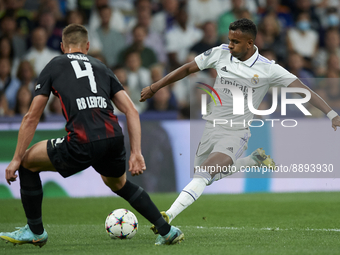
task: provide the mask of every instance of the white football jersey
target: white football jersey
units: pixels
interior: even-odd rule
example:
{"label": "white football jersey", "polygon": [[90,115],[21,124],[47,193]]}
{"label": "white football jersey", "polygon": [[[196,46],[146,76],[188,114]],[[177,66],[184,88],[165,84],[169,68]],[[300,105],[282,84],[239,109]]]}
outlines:
{"label": "white football jersey", "polygon": [[[207,51],[197,56],[195,60],[200,70],[209,68],[213,68],[217,71],[217,75],[214,86],[221,99],[222,105],[221,105],[217,96],[213,93],[215,99],[217,104],[211,102],[208,107],[207,115],[203,115],[203,119],[210,120],[219,119],[228,120],[228,124],[223,126],[227,128],[236,129],[240,129],[248,127],[248,121],[253,118],[253,114],[249,109],[247,101],[249,90],[252,90],[253,107],[257,109],[264,97],[270,87],[286,87],[298,78],[273,61],[271,61],[259,54],[258,50],[256,46],[256,51],[250,58],[245,61],[241,61],[231,55],[227,44],[223,44]],[[244,115],[233,115],[233,97],[231,91],[224,85],[231,85],[237,87],[242,91],[244,98]],[[240,124],[231,124],[230,119],[234,123],[242,123]]]}

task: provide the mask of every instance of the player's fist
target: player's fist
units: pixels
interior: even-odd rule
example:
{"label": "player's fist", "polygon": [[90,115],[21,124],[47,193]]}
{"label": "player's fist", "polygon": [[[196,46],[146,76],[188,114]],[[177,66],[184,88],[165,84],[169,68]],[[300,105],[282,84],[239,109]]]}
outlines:
{"label": "player's fist", "polygon": [[130,171],[132,176],[133,176],[141,174],[146,170],[146,166],[145,164],[144,157],[140,154],[133,153],[130,155],[129,164],[129,173]]}
{"label": "player's fist", "polygon": [[138,101],[143,102],[147,99],[151,98],[156,92],[154,89],[156,87],[151,85],[149,86],[144,88],[141,92],[141,99]]}
{"label": "player's fist", "polygon": [[335,131],[336,131],[338,126],[340,127],[340,119],[339,115],[335,117],[332,119],[332,126]]}
{"label": "player's fist", "polygon": [[19,169],[21,162],[20,160],[15,160],[13,159],[10,163],[6,169],[6,180],[9,185],[11,185],[11,182],[14,182],[18,176],[16,173],[17,170]]}

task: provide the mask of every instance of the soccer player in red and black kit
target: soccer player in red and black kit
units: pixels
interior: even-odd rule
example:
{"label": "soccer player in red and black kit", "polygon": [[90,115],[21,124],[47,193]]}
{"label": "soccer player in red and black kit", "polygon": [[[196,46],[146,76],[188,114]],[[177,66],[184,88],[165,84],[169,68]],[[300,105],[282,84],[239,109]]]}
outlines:
{"label": "soccer player in red and black kit", "polygon": [[[169,225],[163,218],[157,208],[143,189],[127,180],[125,170],[125,151],[123,135],[117,119],[113,112],[112,100],[118,109],[126,115],[131,151],[129,162],[129,170],[132,175],[140,175],[146,169],[144,159],[141,153],[141,132],[139,116],[133,103],[114,74],[103,63],[87,54],[89,46],[87,29],[80,25],[72,24],[63,29],[61,48],[64,54],[51,60],[40,74],[35,90],[35,96],[28,112],[23,118],[19,132],[16,150],[13,158],[6,170],[6,178],[9,185],[17,179],[16,171],[19,171],[22,204],[27,218],[27,225],[14,232],[0,233],[0,238],[15,244],[31,243],[41,247],[46,243],[48,236],[43,227],[41,208],[43,192],[39,173],[43,171],[57,171],[65,178],[91,166],[100,174],[105,184],[114,192],[129,202],[131,206],[157,227],[160,234],[156,240],[156,245],[173,244],[181,241],[184,237],[183,233],[177,228]],[[66,122],[67,137],[42,141],[35,144],[27,150],[51,92],[60,99]]]}

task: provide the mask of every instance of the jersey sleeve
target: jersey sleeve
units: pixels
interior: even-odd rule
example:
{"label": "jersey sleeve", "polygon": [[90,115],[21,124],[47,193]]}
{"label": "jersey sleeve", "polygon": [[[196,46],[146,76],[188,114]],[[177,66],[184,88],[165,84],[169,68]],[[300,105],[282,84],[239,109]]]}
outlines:
{"label": "jersey sleeve", "polygon": [[112,98],[114,95],[115,94],[119,91],[124,89],[122,85],[119,81],[117,77],[115,75],[111,70],[107,68],[107,71],[110,78],[110,97]]}
{"label": "jersey sleeve", "polygon": [[220,58],[221,52],[220,47],[214,47],[195,57],[195,61],[200,70],[203,70],[209,68],[215,68]]}
{"label": "jersey sleeve", "polygon": [[279,65],[277,64],[272,64],[270,71],[270,86],[273,87],[288,87],[291,83],[297,79],[297,77]]}
{"label": "jersey sleeve", "polygon": [[52,88],[52,86],[51,71],[53,67],[51,67],[51,63],[50,63],[48,64],[47,64],[40,74],[37,81],[37,86],[36,84],[35,89],[34,96],[40,95],[44,95],[49,96]]}

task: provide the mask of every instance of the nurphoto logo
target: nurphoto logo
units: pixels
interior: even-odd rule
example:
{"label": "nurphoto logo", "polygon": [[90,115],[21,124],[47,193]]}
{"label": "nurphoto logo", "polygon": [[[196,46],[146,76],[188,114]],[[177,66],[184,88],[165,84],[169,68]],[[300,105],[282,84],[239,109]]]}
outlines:
{"label": "nurphoto logo", "polygon": [[[302,88],[298,88],[282,87],[281,90],[281,115],[285,117],[286,113],[287,105],[295,105],[305,116],[309,116],[312,114],[302,105],[311,99],[311,94],[309,90]],[[253,93],[254,93],[252,89],[248,89],[248,95],[246,98],[248,107],[251,113],[261,116],[265,115],[269,115],[275,112],[277,108],[278,104],[278,88],[273,86],[272,93],[272,104],[270,108],[266,110],[259,110],[254,108],[253,103]],[[233,102],[233,115],[244,115],[245,99],[243,92],[238,87],[231,85],[227,84],[223,84],[223,88],[230,90]],[[201,115],[207,115],[207,95],[202,93],[201,98]],[[288,119],[281,121],[282,126],[287,127],[294,127],[297,125],[297,121],[293,119]],[[212,87],[204,83],[196,82],[208,88],[215,94],[219,101],[221,106],[223,106],[221,98],[217,91]],[[261,125],[253,127],[260,127],[264,125],[264,121],[259,119],[251,120],[244,120],[243,122],[237,122],[238,125],[243,123],[245,127],[246,121],[248,122],[248,126],[252,126],[250,123],[254,121],[261,122]],[[214,119],[214,124],[224,124],[231,123],[232,126],[232,120]],[[306,96],[302,98],[287,98],[288,93],[298,93]],[[209,95],[216,106],[218,105],[212,93],[210,93],[207,89],[200,87],[196,88],[203,90]],[[265,119],[265,121],[272,121],[272,128],[274,125],[274,121],[279,121],[279,119]],[[285,125],[283,124],[288,121],[295,122],[295,125]]]}

